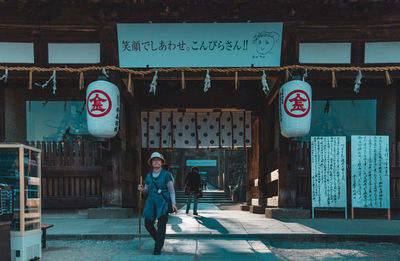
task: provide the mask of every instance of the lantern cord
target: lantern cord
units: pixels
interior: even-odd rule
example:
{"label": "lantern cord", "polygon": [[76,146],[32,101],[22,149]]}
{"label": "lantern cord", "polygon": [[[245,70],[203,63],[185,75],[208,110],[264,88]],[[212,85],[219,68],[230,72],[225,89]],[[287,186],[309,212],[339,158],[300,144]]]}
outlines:
{"label": "lantern cord", "polygon": [[182,71],[181,74],[181,89],[184,90],[185,90],[186,86],[185,85],[185,78],[184,71]]}
{"label": "lantern cord", "polygon": [[238,73],[236,70],[235,75],[235,91],[239,90],[238,89]]}
{"label": "lantern cord", "polygon": [[134,96],[132,82],[132,75],[133,74],[129,73],[128,78],[128,82],[127,89],[129,93],[130,93],[132,97]]}
{"label": "lantern cord", "polygon": [[196,111],[195,114],[195,126],[196,142],[196,152],[199,148],[199,144],[198,129],[198,115]]}
{"label": "lantern cord", "polygon": [[354,91],[355,93],[359,93],[360,85],[361,87],[362,73],[360,69],[358,72],[358,74],[355,80]]}
{"label": "lantern cord", "polygon": [[79,111],[79,114],[82,115],[82,114],[85,110],[86,106],[86,100],[85,100],[82,107],[81,111]]}
{"label": "lantern cord", "polygon": [[150,136],[149,138],[150,134],[149,132],[150,130],[149,126],[150,124],[150,114],[151,113],[147,112],[147,148],[149,152],[150,148]]}
{"label": "lantern cord", "polygon": [[79,90],[83,90],[84,88],[84,73],[82,72],[80,72],[79,83]]}
{"label": "lantern cord", "polygon": [[266,75],[264,70],[263,73],[263,74],[261,78],[261,82],[263,87],[264,94],[265,93],[266,95],[269,90],[269,88]]}
{"label": "lantern cord", "polygon": [[234,131],[233,116],[232,112],[230,112],[231,122],[231,128],[232,142],[232,149],[234,149]]}
{"label": "lantern cord", "polygon": [[174,118],[173,111],[171,111],[171,147],[174,148]]}
{"label": "lantern cord", "polygon": [[385,71],[386,85],[391,85],[392,83],[392,79],[388,71],[387,70]]}
{"label": "lantern cord", "polygon": [[337,82],[336,78],[335,71],[332,71],[332,88],[336,88],[337,86]]}
{"label": "lantern cord", "polygon": [[209,70],[207,70],[206,76],[204,82],[204,92],[207,92],[208,90],[211,86],[211,82],[209,72]]}
{"label": "lantern cord", "polygon": [[31,90],[32,90],[32,76],[33,72],[31,71],[29,71],[29,82],[28,89]]}
{"label": "lantern cord", "polygon": [[3,80],[5,84],[6,82],[7,84],[8,74],[8,69],[5,69],[5,72],[3,76],[1,78],[0,76],[0,81]]}
{"label": "lantern cord", "polygon": [[243,111],[243,137],[244,145],[244,149],[246,149],[246,111]]}
{"label": "lantern cord", "polygon": [[102,71],[103,75],[108,79],[109,79],[109,76],[106,70],[106,68],[103,68]]}
{"label": "lantern cord", "polygon": [[330,102],[331,101],[327,100],[324,110],[324,113],[327,114],[329,113],[330,107]]}
{"label": "lantern cord", "polygon": [[150,86],[149,93],[153,93],[154,96],[156,94],[156,90],[158,75],[158,71],[155,71],[152,82],[151,82]]}
{"label": "lantern cord", "polygon": [[162,149],[162,112],[159,113],[160,121],[160,126],[159,130],[160,129],[159,133],[160,137],[159,141],[160,145],[159,143],[159,148]]}
{"label": "lantern cord", "polygon": [[221,143],[221,134],[222,136],[221,131],[221,126],[222,116],[223,112],[221,110],[218,123],[219,131],[219,136],[218,134],[219,138],[219,148],[222,148]]}

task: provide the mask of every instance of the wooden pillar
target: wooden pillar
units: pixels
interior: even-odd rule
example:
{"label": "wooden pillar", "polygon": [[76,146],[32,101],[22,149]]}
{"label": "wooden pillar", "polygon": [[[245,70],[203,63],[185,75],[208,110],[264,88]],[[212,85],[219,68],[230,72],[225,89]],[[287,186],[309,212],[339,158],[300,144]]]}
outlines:
{"label": "wooden pillar", "polygon": [[[102,179],[102,202],[103,206],[109,206],[122,207],[122,193],[121,182],[122,178],[121,165],[122,158],[121,149],[121,140],[118,136],[109,140],[109,150],[103,152],[103,159],[105,163],[103,168]],[[114,25],[106,25],[101,29],[99,34],[101,50],[101,65],[118,65],[117,55],[116,26]],[[117,76],[114,72],[109,72],[111,82],[118,82]]]}
{"label": "wooden pillar", "polygon": [[297,175],[295,167],[296,166],[295,162],[295,150],[291,147],[290,140],[281,136],[280,139],[279,171],[278,204],[278,208],[292,208],[297,206],[296,202],[297,192]]}
{"label": "wooden pillar", "polygon": [[[288,208],[296,206],[296,200],[297,180],[296,173],[294,169],[295,161],[294,156],[290,149],[290,141],[279,133],[279,152],[278,161],[279,171],[278,194],[278,208]],[[296,28],[289,25],[284,27],[282,47],[284,51],[282,58],[282,65],[288,65],[297,64],[299,55],[297,34],[296,32]],[[286,81],[285,77],[282,78]],[[277,119],[279,124],[279,119]],[[277,106],[279,106],[278,102]]]}
{"label": "wooden pillar", "polygon": [[258,188],[254,186],[254,180],[258,178],[259,168],[259,120],[257,116],[252,116],[252,147],[248,148],[247,155],[247,167],[246,190],[246,202],[251,205],[251,199],[257,197],[258,197]]}
{"label": "wooden pillar", "polygon": [[[296,207],[297,185],[297,177],[295,167],[295,154],[290,147],[290,140],[284,137],[280,133],[279,138],[279,153],[278,160],[279,172],[278,195],[278,208],[289,208]],[[288,65],[297,64],[299,55],[298,46],[298,40],[296,37],[296,29],[290,26],[285,26],[284,31],[282,47],[285,51],[282,60],[282,65]]]}
{"label": "wooden pillar", "polygon": [[[130,129],[129,127],[131,133],[130,137],[131,137],[129,144],[131,149],[132,155],[132,161],[133,169],[132,169],[134,177],[136,181],[133,186],[133,192],[137,191],[137,186],[140,181],[140,176],[147,174],[142,172],[142,164],[145,164],[142,159],[142,148],[141,125],[141,113],[140,108],[136,106],[131,106],[133,107],[131,111],[130,118],[127,122],[130,122]],[[134,195],[138,195],[135,192]],[[143,179],[144,181],[144,176]]]}
{"label": "wooden pillar", "polygon": [[5,140],[5,97],[4,99],[5,94],[4,87],[5,89],[5,84],[1,83],[0,84],[0,142],[4,142]]}
{"label": "wooden pillar", "polygon": [[110,149],[107,153],[103,153],[103,159],[107,162],[103,169],[102,178],[102,205],[105,206],[122,207],[122,201],[121,178],[121,170],[120,166],[121,160],[121,140],[118,137],[110,139],[109,144],[109,149]]}
{"label": "wooden pillar", "polygon": [[265,207],[266,205],[266,186],[267,164],[267,156],[268,148],[269,142],[268,144],[269,136],[268,129],[271,125],[271,121],[269,119],[269,111],[264,110],[260,116],[259,125],[258,138],[259,156],[258,182],[258,197],[259,205]]}
{"label": "wooden pillar", "polygon": [[118,43],[117,38],[116,25],[107,25],[102,28],[100,32],[100,40],[101,63],[104,65],[113,65],[118,66]]}

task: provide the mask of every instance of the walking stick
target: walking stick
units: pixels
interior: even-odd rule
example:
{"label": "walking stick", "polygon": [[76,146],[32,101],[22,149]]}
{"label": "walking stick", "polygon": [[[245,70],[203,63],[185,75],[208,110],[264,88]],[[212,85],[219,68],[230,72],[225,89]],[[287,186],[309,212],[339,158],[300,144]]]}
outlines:
{"label": "walking stick", "polygon": [[[142,209],[141,205],[142,201],[142,191],[139,191],[139,251],[141,248],[141,213]],[[140,178],[140,183],[142,186],[142,175]]]}

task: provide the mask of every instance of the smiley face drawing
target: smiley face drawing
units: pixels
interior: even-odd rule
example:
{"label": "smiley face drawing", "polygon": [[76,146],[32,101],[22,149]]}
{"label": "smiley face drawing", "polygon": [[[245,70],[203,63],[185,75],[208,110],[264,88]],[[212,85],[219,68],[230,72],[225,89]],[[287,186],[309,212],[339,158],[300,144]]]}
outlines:
{"label": "smiley face drawing", "polygon": [[253,44],[256,44],[256,49],[257,53],[261,55],[265,55],[271,52],[277,42],[278,42],[279,38],[279,34],[275,32],[270,32],[262,31],[254,35],[253,40]]}

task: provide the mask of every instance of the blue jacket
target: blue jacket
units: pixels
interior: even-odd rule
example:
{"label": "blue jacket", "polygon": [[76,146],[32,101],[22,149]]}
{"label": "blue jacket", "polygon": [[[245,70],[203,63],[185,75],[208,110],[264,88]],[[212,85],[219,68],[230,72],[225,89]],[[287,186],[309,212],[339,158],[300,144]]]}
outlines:
{"label": "blue jacket", "polygon": [[[168,212],[168,204],[162,195],[158,193],[157,189],[152,180],[152,172],[147,174],[144,183],[148,186],[149,190],[148,195],[142,216],[147,219],[153,220],[167,214]],[[162,168],[160,175],[156,178],[154,178],[154,181],[157,185],[159,189],[161,189],[165,197],[170,201],[171,197],[167,187],[167,183],[172,180],[172,174]]]}

